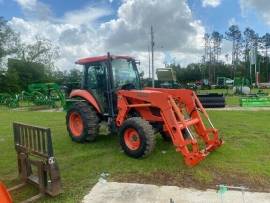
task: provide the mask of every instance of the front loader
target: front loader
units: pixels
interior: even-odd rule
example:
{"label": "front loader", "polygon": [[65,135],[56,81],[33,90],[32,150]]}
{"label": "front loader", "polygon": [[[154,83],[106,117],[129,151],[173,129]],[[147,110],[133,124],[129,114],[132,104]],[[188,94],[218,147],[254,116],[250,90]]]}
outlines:
{"label": "front loader", "polygon": [[183,155],[186,164],[190,166],[196,165],[208,155],[212,151],[220,146],[223,142],[218,136],[218,131],[213,126],[207,113],[202,106],[196,95],[193,91],[184,89],[142,88],[135,60],[133,58],[125,56],[112,56],[109,54],[105,56],[85,58],[75,62],[84,66],[83,76],[81,88],[72,91],[66,105],[67,113],[66,117],[67,129],[72,140],[77,142],[94,141],[98,133],[100,122],[105,120],[108,124],[109,128],[113,133],[117,132],[120,139],[120,144],[125,153],[129,156],[136,158],[144,157],[150,154],[154,150],[156,137],[156,133],[159,132],[165,140],[171,140],[177,151]]}

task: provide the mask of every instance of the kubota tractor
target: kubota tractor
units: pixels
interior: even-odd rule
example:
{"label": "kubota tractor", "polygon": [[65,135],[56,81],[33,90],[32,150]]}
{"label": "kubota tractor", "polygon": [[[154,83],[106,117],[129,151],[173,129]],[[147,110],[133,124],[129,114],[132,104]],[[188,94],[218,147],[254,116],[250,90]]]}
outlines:
{"label": "kubota tractor", "polygon": [[[77,142],[94,141],[98,134],[100,122],[106,121],[112,133],[118,132],[120,139],[120,144],[125,153],[130,156],[136,158],[147,156],[152,152],[155,146],[156,133],[158,132],[167,140],[171,140],[178,152],[182,153],[186,164],[190,166],[196,165],[208,155],[208,153],[219,147],[223,142],[219,139],[217,129],[215,129],[202,105],[193,91],[184,89],[174,89],[148,88],[142,89],[135,59],[127,56],[113,56],[109,54],[104,56],[86,58],[78,60],[76,63],[84,66],[81,88],[72,91],[66,106],[67,110],[66,121],[69,134],[73,141]],[[204,123],[201,115],[204,116],[208,127]]]}

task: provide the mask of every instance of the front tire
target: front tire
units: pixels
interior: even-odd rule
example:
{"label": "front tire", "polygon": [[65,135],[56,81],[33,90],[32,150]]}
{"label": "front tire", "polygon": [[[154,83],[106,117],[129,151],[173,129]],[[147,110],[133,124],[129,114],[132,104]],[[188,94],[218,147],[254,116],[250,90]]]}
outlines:
{"label": "front tire", "polygon": [[94,141],[96,138],[98,134],[99,126],[99,119],[97,114],[93,107],[89,105],[85,102],[77,102],[73,104],[73,105],[68,111],[66,117],[66,121],[67,129],[69,133],[69,135],[74,142],[77,142],[82,143],[86,141]]}
{"label": "front tire", "polygon": [[129,118],[124,122],[120,128],[119,132],[120,140],[120,144],[125,153],[129,156],[135,158],[145,157],[149,155],[154,149],[156,140],[155,139],[155,134],[153,129],[149,122],[141,118],[137,117],[132,117],[134,118]]}

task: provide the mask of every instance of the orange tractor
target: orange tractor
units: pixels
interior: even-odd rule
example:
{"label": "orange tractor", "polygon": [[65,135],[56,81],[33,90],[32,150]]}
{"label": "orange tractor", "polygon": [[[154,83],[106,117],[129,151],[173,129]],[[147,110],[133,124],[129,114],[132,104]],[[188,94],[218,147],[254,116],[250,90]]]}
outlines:
{"label": "orange tractor", "polygon": [[66,117],[67,129],[72,140],[76,142],[94,141],[98,134],[99,126],[101,121],[106,121],[111,132],[118,133],[120,138],[120,144],[124,152],[129,156],[136,158],[144,157],[150,154],[154,149],[155,145],[156,133],[159,132],[165,140],[171,140],[178,152],[182,153],[186,164],[190,166],[196,165],[208,155],[212,151],[219,147],[223,142],[218,136],[218,131],[213,126],[206,111],[205,111],[195,93],[191,90],[183,89],[142,88],[136,62],[133,58],[125,56],[113,56],[109,54],[104,56],[86,58],[78,60],[76,63],[84,66],[81,88],[70,92],[70,98],[66,103],[67,113]]}

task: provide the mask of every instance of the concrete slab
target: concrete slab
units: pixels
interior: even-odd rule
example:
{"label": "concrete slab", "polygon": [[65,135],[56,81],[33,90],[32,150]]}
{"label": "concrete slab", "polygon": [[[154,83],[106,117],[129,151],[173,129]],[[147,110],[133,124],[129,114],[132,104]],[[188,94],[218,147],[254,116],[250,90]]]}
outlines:
{"label": "concrete slab", "polygon": [[85,196],[82,202],[85,203],[244,203],[258,203],[256,202],[265,203],[270,203],[270,193],[257,193],[245,192],[244,196],[244,200],[241,192],[237,191],[229,191],[225,192],[222,199],[220,195],[214,190],[210,190],[202,191],[194,189],[181,188],[174,186],[160,186],[144,184],[127,183],[107,182],[98,182],[92,189],[89,194]]}

